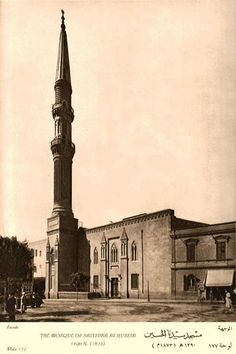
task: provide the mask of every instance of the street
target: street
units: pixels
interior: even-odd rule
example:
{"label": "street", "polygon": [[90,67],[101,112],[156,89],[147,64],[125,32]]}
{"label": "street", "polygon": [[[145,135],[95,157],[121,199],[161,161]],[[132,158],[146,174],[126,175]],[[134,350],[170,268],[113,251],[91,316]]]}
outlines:
{"label": "street", "polygon": [[236,308],[230,312],[227,312],[223,303],[209,304],[211,303],[170,302],[166,301],[162,302],[154,300],[150,302],[143,301],[121,300],[53,300],[45,300],[43,305],[39,308],[34,308],[28,307],[24,314],[16,313],[16,321],[25,322],[31,321],[36,322],[90,322],[178,322],[232,322],[236,321]]}

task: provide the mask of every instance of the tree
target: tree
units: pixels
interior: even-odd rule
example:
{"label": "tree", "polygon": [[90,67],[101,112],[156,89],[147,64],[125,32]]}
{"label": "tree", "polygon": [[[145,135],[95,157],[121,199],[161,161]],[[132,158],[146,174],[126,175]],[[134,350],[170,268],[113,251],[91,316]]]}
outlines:
{"label": "tree", "polygon": [[0,280],[4,281],[7,287],[10,281],[12,284],[27,281],[32,281],[33,261],[32,263],[33,256],[30,249],[28,247],[27,241],[19,242],[16,237],[4,237],[0,235]]}
{"label": "tree", "polygon": [[89,276],[84,273],[80,272],[75,272],[77,273],[72,273],[70,277],[71,279],[71,285],[76,289],[77,295],[77,301],[78,299],[78,292],[79,288],[82,288],[84,292],[84,290],[85,286],[88,282],[90,278],[90,276]]}

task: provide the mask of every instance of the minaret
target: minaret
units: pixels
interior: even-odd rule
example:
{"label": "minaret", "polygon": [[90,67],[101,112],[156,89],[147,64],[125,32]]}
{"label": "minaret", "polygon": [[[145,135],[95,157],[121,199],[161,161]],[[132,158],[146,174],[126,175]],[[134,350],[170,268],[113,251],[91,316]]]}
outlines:
{"label": "minaret", "polygon": [[71,87],[70,70],[68,49],[67,38],[64,21],[64,12],[62,9],[62,20],[57,64],[55,84],[54,88],[55,92],[55,102],[52,107],[52,113],[55,127],[54,132],[55,136],[51,143],[51,150],[53,155],[54,167],[54,197],[53,216],[59,213],[65,215],[72,214],[72,161],[75,151],[75,147],[71,139],[71,127],[74,117],[74,112],[71,103],[72,88]]}
{"label": "minaret", "polygon": [[77,240],[78,220],[74,218],[72,210],[72,161],[75,151],[75,147],[72,141],[71,135],[72,124],[74,117],[74,112],[71,103],[72,88],[71,84],[69,58],[67,38],[65,23],[64,12],[62,9],[61,28],[58,56],[54,89],[55,93],[55,102],[52,107],[52,114],[54,121],[54,137],[51,143],[51,149],[53,157],[54,169],[54,197],[52,214],[48,221],[47,231],[48,239],[48,243],[50,243],[50,255],[48,258],[48,270],[46,276],[46,286],[48,291],[49,297],[56,298],[60,296],[60,292],[70,290],[70,274],[77,270]]}

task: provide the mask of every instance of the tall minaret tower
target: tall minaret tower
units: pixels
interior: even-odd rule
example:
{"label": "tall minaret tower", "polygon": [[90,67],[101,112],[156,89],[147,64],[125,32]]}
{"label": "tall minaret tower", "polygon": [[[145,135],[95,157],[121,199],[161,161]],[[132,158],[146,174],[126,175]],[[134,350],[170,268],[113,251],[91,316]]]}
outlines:
{"label": "tall minaret tower", "polygon": [[72,141],[71,133],[74,116],[74,112],[71,103],[72,88],[71,84],[69,58],[67,38],[64,21],[64,11],[62,10],[60,39],[54,89],[55,93],[55,102],[52,107],[52,114],[54,121],[54,137],[51,143],[51,149],[53,157],[54,169],[54,198],[52,214],[48,220],[47,231],[48,239],[46,253],[47,251],[46,270],[46,293],[48,297],[57,298],[60,292],[69,290],[70,286],[70,274],[77,270],[77,238],[78,220],[74,218],[72,208],[72,161],[75,151],[75,147]]}

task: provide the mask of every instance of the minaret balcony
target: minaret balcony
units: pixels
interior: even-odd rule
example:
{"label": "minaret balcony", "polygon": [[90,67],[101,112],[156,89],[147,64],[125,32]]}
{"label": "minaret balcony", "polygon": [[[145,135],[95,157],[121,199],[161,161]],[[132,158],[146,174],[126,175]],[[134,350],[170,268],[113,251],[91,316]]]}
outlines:
{"label": "minaret balcony", "polygon": [[65,137],[63,136],[56,136],[51,142],[51,150],[53,154],[63,154],[63,153],[71,155],[73,158],[73,156],[75,152],[75,144],[69,141],[66,141]]}
{"label": "minaret balcony", "polygon": [[61,103],[56,103],[52,105],[52,112],[53,118],[60,116],[65,115],[69,118],[70,122],[72,122],[74,118],[74,111],[72,107],[66,102],[68,101],[64,101]]}

